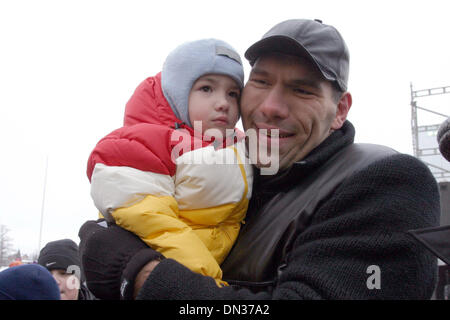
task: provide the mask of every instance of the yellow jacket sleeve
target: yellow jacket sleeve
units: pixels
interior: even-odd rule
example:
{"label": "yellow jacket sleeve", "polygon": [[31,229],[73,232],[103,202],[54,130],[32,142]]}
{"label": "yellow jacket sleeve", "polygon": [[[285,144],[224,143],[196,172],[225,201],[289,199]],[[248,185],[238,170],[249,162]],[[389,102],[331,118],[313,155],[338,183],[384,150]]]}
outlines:
{"label": "yellow jacket sleeve", "polygon": [[188,224],[178,218],[178,206],[176,200],[170,196],[159,196],[147,195],[144,199],[137,203],[128,207],[119,208],[113,211],[112,215],[119,226],[132,232],[141,238],[145,243],[161,253],[167,258],[173,258],[193,271],[214,278],[219,285],[221,283],[222,273],[219,265],[205,245]]}

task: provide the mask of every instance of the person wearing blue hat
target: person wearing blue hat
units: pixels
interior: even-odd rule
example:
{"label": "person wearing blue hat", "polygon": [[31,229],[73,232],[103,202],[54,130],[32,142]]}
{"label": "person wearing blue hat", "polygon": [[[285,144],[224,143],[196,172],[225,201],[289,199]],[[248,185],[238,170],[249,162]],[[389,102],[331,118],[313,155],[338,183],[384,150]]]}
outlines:
{"label": "person wearing blue hat", "polygon": [[60,300],[60,292],[57,283],[49,271],[45,268],[37,264],[25,264],[23,265],[11,267],[1,272],[0,273],[0,300]]}
{"label": "person wearing blue hat", "polygon": [[[130,263],[120,286],[121,297],[129,297],[133,292],[133,280],[148,255],[156,259],[173,258],[193,271],[214,278],[218,286],[228,285],[223,280],[220,265],[226,257],[237,237],[247,209],[252,187],[252,166],[246,161],[245,136],[235,126],[239,118],[239,101],[244,79],[244,72],[239,54],[226,42],[216,39],[202,39],[184,43],[175,48],[167,57],[160,73],[143,81],[136,90],[126,106],[123,127],[110,133],[97,144],[88,159],[88,174],[91,184],[91,195],[97,208],[108,223],[131,231],[157,252],[144,250]],[[88,288],[99,298],[109,298],[118,292],[101,283],[88,281]]]}

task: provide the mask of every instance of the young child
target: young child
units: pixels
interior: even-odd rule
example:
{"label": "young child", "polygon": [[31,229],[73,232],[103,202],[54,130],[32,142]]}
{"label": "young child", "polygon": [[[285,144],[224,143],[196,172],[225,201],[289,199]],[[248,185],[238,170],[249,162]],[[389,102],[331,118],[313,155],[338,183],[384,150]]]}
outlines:
{"label": "young child", "polygon": [[[195,272],[213,277],[219,286],[226,283],[221,280],[222,272],[219,266],[228,254],[238,234],[247,209],[252,187],[252,168],[245,159],[245,144],[243,134],[234,128],[239,116],[239,100],[244,78],[243,67],[238,53],[228,44],[220,40],[208,39],[182,44],[167,57],[161,73],[142,81],[125,107],[124,127],[114,131],[101,140],[90,155],[87,173],[91,183],[91,194],[96,206],[107,221],[114,223],[134,233],[150,246],[168,258],[175,259]],[[214,129],[223,136],[223,140],[211,138],[209,133]]]}

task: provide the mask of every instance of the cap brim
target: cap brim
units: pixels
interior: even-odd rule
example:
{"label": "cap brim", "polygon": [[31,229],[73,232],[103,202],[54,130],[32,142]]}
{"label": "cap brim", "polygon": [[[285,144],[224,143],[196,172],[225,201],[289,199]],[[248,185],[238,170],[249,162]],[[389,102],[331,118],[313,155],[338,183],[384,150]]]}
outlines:
{"label": "cap brim", "polygon": [[427,228],[414,230],[410,230],[409,232],[412,236],[446,264],[450,265],[450,225],[446,226],[443,226],[431,228]]}
{"label": "cap brim", "polygon": [[313,58],[306,49],[295,40],[287,36],[277,35],[275,36],[271,36],[260,40],[249,47],[245,53],[245,58],[252,64],[262,55],[268,53],[274,52],[288,54],[288,55],[303,56],[310,59],[315,62]]}

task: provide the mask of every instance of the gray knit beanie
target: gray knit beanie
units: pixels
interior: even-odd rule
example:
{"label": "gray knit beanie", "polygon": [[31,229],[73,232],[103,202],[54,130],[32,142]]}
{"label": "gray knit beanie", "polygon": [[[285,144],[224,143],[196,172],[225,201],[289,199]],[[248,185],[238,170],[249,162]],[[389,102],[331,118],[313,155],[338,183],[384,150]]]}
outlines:
{"label": "gray knit beanie", "polygon": [[239,55],[230,45],[223,41],[215,39],[204,39],[185,43],[179,46],[169,54],[164,63],[161,74],[162,90],[172,109],[177,118],[192,127],[189,119],[188,108],[189,94],[192,87],[196,80],[202,76],[208,74],[217,74],[230,76],[238,84],[239,88],[243,88],[244,77],[244,73],[241,60]]}

